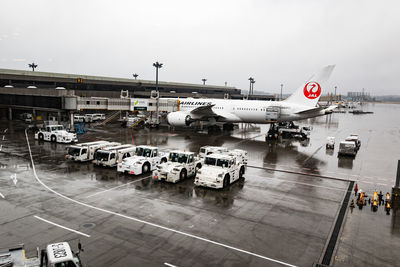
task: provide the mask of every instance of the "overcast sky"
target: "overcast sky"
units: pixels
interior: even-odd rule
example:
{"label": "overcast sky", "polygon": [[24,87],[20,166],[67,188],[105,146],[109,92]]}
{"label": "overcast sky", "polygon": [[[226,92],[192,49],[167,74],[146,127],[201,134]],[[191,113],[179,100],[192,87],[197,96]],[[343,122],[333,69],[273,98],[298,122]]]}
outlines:
{"label": "overcast sky", "polygon": [[139,78],[150,80],[155,78],[152,62],[158,61],[165,64],[160,71],[160,80],[174,82],[202,83],[201,79],[206,78],[208,84],[223,85],[226,80],[228,85],[247,90],[249,76],[256,78],[255,90],[276,93],[280,91],[280,83],[284,84],[284,93],[292,92],[318,69],[329,64],[337,64],[330,81],[330,92],[336,84],[339,93],[365,90],[375,95],[390,94],[400,94],[400,1],[335,0],[293,1],[278,0],[274,1],[261,0],[257,1],[209,0],[196,1],[184,0],[101,1],[49,0],[36,1],[0,0],[0,68],[28,69],[27,65],[33,61],[39,65],[38,71],[56,72],[131,78],[133,73],[139,74]]}

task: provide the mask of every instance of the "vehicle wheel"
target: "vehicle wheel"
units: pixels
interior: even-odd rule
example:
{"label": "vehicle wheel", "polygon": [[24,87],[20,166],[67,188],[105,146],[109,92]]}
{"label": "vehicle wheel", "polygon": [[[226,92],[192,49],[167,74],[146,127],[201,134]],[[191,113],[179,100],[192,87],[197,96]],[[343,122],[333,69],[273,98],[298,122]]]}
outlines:
{"label": "vehicle wheel", "polygon": [[57,139],[55,135],[52,135],[51,138],[51,142],[56,142]]}
{"label": "vehicle wheel", "polygon": [[229,181],[230,178],[228,174],[226,174],[223,181],[223,188],[226,188],[230,183],[230,179]]}
{"label": "vehicle wheel", "polygon": [[197,164],[195,170],[195,174],[196,176],[197,172],[202,166],[201,164]]}
{"label": "vehicle wheel", "polygon": [[142,168],[142,173],[146,173],[150,171],[150,167],[148,163],[145,163]]}
{"label": "vehicle wheel", "polygon": [[181,181],[187,178],[187,173],[186,169],[183,169],[180,173],[180,181]]}
{"label": "vehicle wheel", "polygon": [[41,142],[42,141],[44,140],[44,136],[41,132],[38,136],[38,138]]}
{"label": "vehicle wheel", "polygon": [[163,163],[167,162],[167,159],[166,158],[162,158],[161,161],[161,163]]}
{"label": "vehicle wheel", "polygon": [[243,166],[240,168],[239,177],[239,179],[243,178],[244,172],[245,174],[245,170]]}

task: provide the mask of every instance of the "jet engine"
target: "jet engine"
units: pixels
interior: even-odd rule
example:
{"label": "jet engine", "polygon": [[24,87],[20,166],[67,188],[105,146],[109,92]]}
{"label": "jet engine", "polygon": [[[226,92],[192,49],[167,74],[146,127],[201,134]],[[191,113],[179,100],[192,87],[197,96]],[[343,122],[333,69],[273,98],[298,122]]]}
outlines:
{"label": "jet engine", "polygon": [[194,121],[188,113],[178,111],[176,112],[172,112],[167,115],[167,120],[169,125],[174,126],[188,126]]}

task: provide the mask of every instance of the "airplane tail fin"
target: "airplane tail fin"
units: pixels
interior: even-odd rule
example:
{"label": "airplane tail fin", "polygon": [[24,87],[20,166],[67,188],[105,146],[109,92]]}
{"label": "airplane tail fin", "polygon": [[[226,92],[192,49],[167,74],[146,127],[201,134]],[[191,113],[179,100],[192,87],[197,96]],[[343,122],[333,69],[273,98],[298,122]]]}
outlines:
{"label": "airplane tail fin", "polygon": [[320,71],[312,76],[307,82],[302,85],[289,97],[285,101],[289,103],[294,103],[299,104],[305,106],[315,107],[323,91],[327,92],[326,91],[327,82],[335,66],[336,65],[328,65],[320,70]]}

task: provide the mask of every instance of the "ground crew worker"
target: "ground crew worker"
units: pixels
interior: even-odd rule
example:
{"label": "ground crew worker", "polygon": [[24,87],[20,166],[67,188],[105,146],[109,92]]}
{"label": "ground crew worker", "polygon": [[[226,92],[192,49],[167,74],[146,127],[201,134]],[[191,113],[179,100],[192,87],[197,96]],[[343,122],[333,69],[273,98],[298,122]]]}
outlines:
{"label": "ground crew worker", "polygon": [[385,210],[386,208],[386,214],[389,215],[390,215],[390,210],[391,208],[390,203],[391,202],[387,201],[386,206]]}
{"label": "ground crew worker", "polygon": [[383,199],[383,195],[381,190],[380,193],[378,194],[379,204],[380,207],[381,203],[384,204]]}
{"label": "ground crew worker", "polygon": [[355,192],[355,196],[357,196],[358,186],[356,183],[354,190]]}
{"label": "ground crew worker", "polygon": [[353,212],[353,208],[355,207],[354,199],[352,199],[351,202],[350,206],[351,214]]}
{"label": "ground crew worker", "polygon": [[389,192],[387,192],[386,197],[386,202],[389,202],[390,198],[390,196]]}

